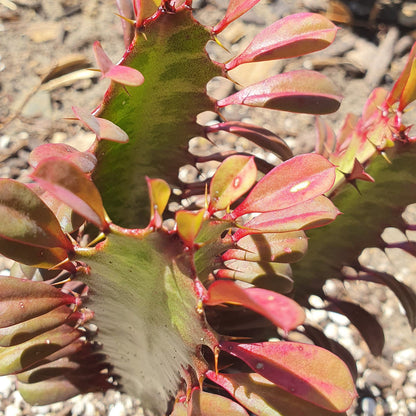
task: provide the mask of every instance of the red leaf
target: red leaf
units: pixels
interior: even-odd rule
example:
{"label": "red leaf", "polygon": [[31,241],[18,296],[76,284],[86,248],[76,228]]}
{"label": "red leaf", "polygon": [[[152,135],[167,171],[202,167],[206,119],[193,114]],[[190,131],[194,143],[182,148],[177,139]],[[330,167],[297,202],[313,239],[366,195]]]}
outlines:
{"label": "red leaf", "polygon": [[276,167],[260,180],[247,197],[231,214],[232,219],[237,218],[245,214],[255,212],[267,212],[279,210],[287,208],[316,197],[328,191],[332,186],[335,180],[335,168],[328,160],[321,156],[316,154],[303,154],[295,157],[283,163]]}
{"label": "red leaf", "polygon": [[132,86],[139,86],[144,82],[144,78],[142,74],[137,70],[133,68],[121,65],[114,65],[101,46],[100,42],[96,41],[93,46],[95,56],[97,64],[99,68],[102,73],[102,78],[108,78],[115,82],[125,85]]}
{"label": "red leaf", "polygon": [[314,416],[346,416],[346,413],[334,412],[321,408],[298,398],[294,399],[293,395],[275,385],[268,380],[256,373],[246,373],[218,374],[210,370],[205,374],[208,378],[222,387],[237,400],[248,409],[256,415],[268,415],[297,416],[301,415]]}
{"label": "red leaf", "polygon": [[241,344],[230,342],[224,342],[219,345],[221,349],[241,359],[255,371],[281,388],[295,396],[328,410],[342,412],[348,409],[356,396],[354,383],[346,365],[340,358],[328,351],[315,345],[281,341],[283,342],[269,342],[250,344]]}
{"label": "red leaf", "polygon": [[77,212],[89,221],[96,225],[101,229],[106,229],[108,225],[105,217],[105,213],[99,192],[91,180],[77,167],[68,161],[57,158],[52,158],[39,164],[33,173],[32,176],[43,188],[54,195],[63,202],[70,206],[73,210]]}
{"label": "red leaf", "polygon": [[247,192],[255,182],[257,174],[257,169],[254,161],[254,157],[239,155],[235,155],[227,158],[218,168],[211,181],[210,188],[210,203],[208,208],[211,213],[219,210],[223,210],[229,208],[231,204]]}
{"label": "red leaf", "polygon": [[255,233],[273,233],[288,232],[311,229],[323,226],[333,221],[340,213],[340,212],[330,200],[323,196],[319,196],[311,200],[306,201],[285,209],[264,213],[257,216],[246,223],[234,233],[233,238],[236,242],[244,236]]}
{"label": "red leaf", "polygon": [[329,20],[322,15],[311,13],[300,13],[285,17],[277,21],[259,33],[242,53],[235,58],[225,64],[225,69],[229,71],[241,64],[252,62],[290,58],[314,52],[325,48],[331,44],[335,38],[337,27]]}
{"label": "red leaf", "polygon": [[387,107],[390,107],[399,100],[399,105],[398,110],[403,111],[406,106],[414,100],[416,99],[416,44],[414,44],[408,58],[406,65],[401,74],[395,83],[390,93],[387,98],[386,103]]}
{"label": "red leaf", "polygon": [[206,133],[222,131],[226,131],[236,135],[244,137],[257,145],[275,153],[283,160],[289,159],[294,156],[291,150],[283,139],[266,129],[253,125],[236,121],[226,121],[228,122],[219,123],[205,127]]}
{"label": "red leaf", "polygon": [[231,105],[244,105],[256,107],[261,107],[297,113],[322,114],[332,113],[338,109],[342,98],[331,80],[324,75],[315,71],[301,70],[278,74],[265,80],[242,89],[236,93],[216,102],[219,108]]}
{"label": "red leaf", "polygon": [[234,282],[222,280],[216,281],[208,288],[208,299],[203,302],[207,305],[213,306],[224,303],[229,303],[242,305],[247,308],[253,310],[269,319],[274,324],[286,331],[294,329],[304,321],[305,315],[303,309],[293,300],[282,295],[268,290],[257,288],[253,288],[243,289]]}
{"label": "red leaf", "polygon": [[232,22],[237,19],[257,4],[261,0],[230,0],[226,13],[224,17],[217,25],[213,27],[212,32],[214,34],[218,34],[223,30]]}

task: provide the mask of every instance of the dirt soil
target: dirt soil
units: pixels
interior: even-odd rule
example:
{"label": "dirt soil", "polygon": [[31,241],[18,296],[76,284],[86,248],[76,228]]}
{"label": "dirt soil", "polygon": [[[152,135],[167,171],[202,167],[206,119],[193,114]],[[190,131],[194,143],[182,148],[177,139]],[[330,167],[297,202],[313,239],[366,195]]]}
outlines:
{"label": "dirt soil", "polygon": [[[27,156],[33,148],[45,142],[66,142],[84,150],[91,141],[91,135],[74,122],[65,118],[72,117],[71,106],[75,105],[91,110],[97,106],[108,84],[99,80],[99,74],[86,69],[94,66],[92,43],[98,39],[114,62],[121,58],[124,48],[121,28],[113,0],[0,0],[0,176],[27,180]],[[340,111],[327,117],[338,128],[348,112],[359,114],[367,96],[375,86],[390,87],[403,67],[410,49],[416,38],[416,5],[413,1],[389,0],[336,1],[322,0],[263,0],[243,18],[233,24],[220,39],[234,53],[242,49],[261,28],[288,14],[303,11],[316,11],[336,20],[340,27],[337,40],[330,48],[303,58],[275,63],[257,63],[237,70],[231,74],[234,80],[246,79],[245,84],[263,79],[275,73],[300,68],[320,70],[333,79],[345,97]],[[358,363],[359,374],[358,385],[360,397],[350,415],[394,415],[405,416],[416,415],[416,336],[411,332],[395,297],[385,289],[362,284],[348,287],[353,299],[364,304],[379,317],[386,329],[386,346],[381,357],[374,358],[352,327],[336,314],[321,313],[309,315],[310,319],[322,326],[327,334],[334,336],[352,351]],[[103,396],[91,394],[52,406],[30,407],[22,402],[9,377],[0,377],[0,416],[37,415],[142,415],[139,402],[115,392]],[[286,139],[296,152],[310,151],[314,144],[314,117],[269,111],[256,111],[233,107],[231,115],[265,126]],[[388,257],[375,251],[367,251],[365,255],[366,261],[375,263],[416,289],[416,261],[395,252]],[[228,2],[224,0],[194,0],[198,18],[205,23],[215,23],[220,20]],[[230,92],[230,83],[215,79],[209,86],[210,93],[218,99]],[[0,272],[7,273],[10,261],[0,259]],[[411,111],[406,116],[409,123],[416,123],[416,111]],[[330,281],[327,290],[341,289]],[[209,50],[215,56],[219,49]]]}

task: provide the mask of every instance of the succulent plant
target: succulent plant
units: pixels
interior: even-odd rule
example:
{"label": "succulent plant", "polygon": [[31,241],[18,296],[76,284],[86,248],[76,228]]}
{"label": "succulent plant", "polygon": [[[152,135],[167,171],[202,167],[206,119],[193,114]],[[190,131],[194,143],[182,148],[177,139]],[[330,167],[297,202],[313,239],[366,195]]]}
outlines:
{"label": "succulent plant", "polygon": [[[195,415],[297,415],[303,412],[314,415],[344,414],[356,396],[353,379],[343,357],[354,372],[348,353],[335,342],[324,338],[318,329],[304,325],[304,309],[311,294],[322,295],[330,309],[345,313],[362,332],[372,351],[379,354],[382,329],[364,309],[345,300],[325,297],[322,287],[327,278],[371,280],[390,286],[401,300],[414,327],[415,295],[408,287],[388,275],[358,266],[357,257],[364,248],[381,244],[380,233],[386,226],[404,227],[399,215],[409,203],[415,202],[414,142],[400,118],[406,106],[415,99],[415,47],[406,67],[390,94],[376,89],[359,120],[349,117],[337,138],[323,120],[318,122],[319,140],[316,153],[295,156],[281,138],[262,127],[223,119],[221,109],[230,105],[248,105],[285,111],[324,114],[336,111],[342,99],[331,81],[320,73],[304,70],[278,74],[217,101],[207,95],[205,86],[212,77],[229,77],[229,71],[245,63],[294,57],[325,48],[334,40],[337,28],[323,16],[307,13],[284,17],[257,35],[244,51],[224,64],[210,60],[204,46],[260,0],[231,0],[224,18],[213,27],[206,27],[194,20],[191,0],[117,0],[123,23],[126,51],[120,62],[113,64],[97,41],[93,48],[101,75],[112,80],[100,106],[93,113],[74,106],[74,116],[97,136],[89,150],[83,153],[65,144],[43,144],[30,155],[33,183],[27,185],[8,179],[0,179],[0,212],[3,219],[0,223],[0,252],[17,261],[10,276],[0,278],[0,374],[16,374],[20,394],[31,404],[44,404],[64,400],[77,394],[116,388],[140,398],[148,414]],[[188,150],[188,141],[197,136],[213,142],[220,131],[245,138],[279,158],[276,166],[262,159],[232,150],[198,157]],[[193,183],[182,182],[177,175],[182,165],[220,161],[213,177]],[[297,328],[318,345],[292,341],[291,331]],[[197,115],[210,110],[217,118],[207,125],[197,124]],[[381,194],[386,187],[394,187],[395,197],[388,200]],[[414,254],[414,243],[405,240],[399,247]],[[377,329],[370,335],[368,321]]]}

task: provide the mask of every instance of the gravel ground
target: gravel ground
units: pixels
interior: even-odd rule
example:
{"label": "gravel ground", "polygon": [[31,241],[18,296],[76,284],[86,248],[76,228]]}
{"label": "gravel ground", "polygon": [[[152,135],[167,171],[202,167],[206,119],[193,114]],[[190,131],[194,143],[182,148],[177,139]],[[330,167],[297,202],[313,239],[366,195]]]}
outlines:
{"label": "gravel ground", "polygon": [[[0,0],[0,125],[18,113],[16,118],[0,130],[0,177],[24,178],[27,171],[27,156],[32,148],[44,142],[65,142],[85,148],[91,137],[76,124],[62,119],[71,115],[70,107],[75,104],[81,107],[94,108],[105,90],[105,83],[98,83],[95,73],[84,72],[92,64],[92,42],[98,38],[111,57],[117,60],[122,49],[122,37],[117,17],[112,14],[113,0],[89,0],[84,2],[73,0]],[[252,83],[274,72],[305,67],[325,71],[343,91],[345,99],[339,112],[328,117],[335,126],[339,126],[347,112],[359,113],[370,90],[377,85],[390,86],[402,68],[411,45],[416,38],[411,11],[412,2],[393,1],[350,1],[347,8],[341,10],[341,17],[352,20],[352,24],[342,26],[335,44],[326,50],[298,60],[258,64],[235,71],[231,76],[236,80],[248,78]],[[378,317],[386,330],[386,345],[381,357],[373,357],[355,329],[344,316],[316,309],[308,314],[308,319],[322,327],[327,335],[336,339],[351,351],[357,361],[359,376],[357,383],[360,397],[350,415],[363,416],[416,416],[416,335],[410,330],[402,309],[392,292],[379,286],[361,283],[341,285],[330,280],[325,287],[328,292],[348,290],[349,296]],[[0,377],[0,416],[41,415],[83,416],[104,415],[114,416],[143,415],[139,401],[115,392],[104,395],[90,394],[51,406],[31,407],[23,402],[10,377]],[[240,22],[235,22],[222,40],[226,46],[236,43],[231,51],[240,50],[261,27],[289,13],[310,10],[329,13],[337,2],[321,0],[288,1],[263,1]],[[308,150],[314,145],[313,117],[266,111],[258,112],[240,108],[228,110],[244,120],[260,124],[284,137],[297,153]],[[363,252],[362,261],[389,272],[416,290],[416,260],[397,250],[386,254],[374,249]],[[194,1],[202,10],[197,14],[206,24],[220,20],[227,3],[223,0]],[[37,89],[40,81],[57,63],[62,64],[63,60],[72,64],[68,79],[56,78],[44,88]],[[230,84],[217,80],[209,86],[211,94],[219,99],[229,91]],[[11,261],[0,259],[0,274],[7,274]],[[245,143],[237,140],[232,146],[244,149]],[[409,210],[416,224],[415,207]],[[415,111],[406,116],[416,121]],[[395,230],[389,230],[386,238],[394,236]],[[392,13],[385,13],[389,5]]]}

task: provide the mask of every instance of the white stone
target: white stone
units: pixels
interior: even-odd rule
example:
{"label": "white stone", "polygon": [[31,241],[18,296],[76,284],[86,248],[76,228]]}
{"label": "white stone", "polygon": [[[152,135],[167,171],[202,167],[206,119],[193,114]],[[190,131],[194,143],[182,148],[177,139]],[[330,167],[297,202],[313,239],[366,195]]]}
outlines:
{"label": "white stone", "polygon": [[350,320],[344,315],[334,312],[328,312],[328,315],[330,320],[338,325],[342,326],[346,326],[350,324]]}
{"label": "white stone", "polygon": [[110,410],[108,414],[108,416],[126,416],[125,408],[123,404],[120,402],[116,402],[116,403]]}
{"label": "white stone", "polygon": [[328,312],[324,310],[317,309],[313,309],[311,310],[306,310],[306,315],[309,320],[315,323],[319,323],[325,321],[328,317]]}
{"label": "white stone", "polygon": [[404,396],[405,394],[406,398],[416,398],[416,386],[412,384],[406,384],[403,388]]}
{"label": "white stone", "polygon": [[337,339],[338,335],[338,329],[337,325],[333,323],[330,323],[325,327],[324,332],[326,336],[333,339]]}
{"label": "white stone", "polygon": [[416,385],[416,369],[413,369],[409,371],[407,377],[408,377],[408,381],[413,384]]}
{"label": "white stone", "polygon": [[4,416],[20,416],[21,414],[21,410],[13,404],[8,406],[7,406],[4,413]]}
{"label": "white stone", "polygon": [[416,362],[416,349],[412,348],[406,348],[408,349],[401,350],[393,354],[393,361],[398,364],[402,364],[406,366],[411,366],[415,364]]}
{"label": "white stone", "polygon": [[90,402],[86,402],[85,405],[85,409],[83,415],[84,416],[95,416],[96,414],[96,410],[94,404]]}
{"label": "white stone", "polygon": [[4,377],[0,377],[0,393],[4,398],[9,397],[11,393],[15,390],[15,383],[13,378],[9,376],[2,376]]}

